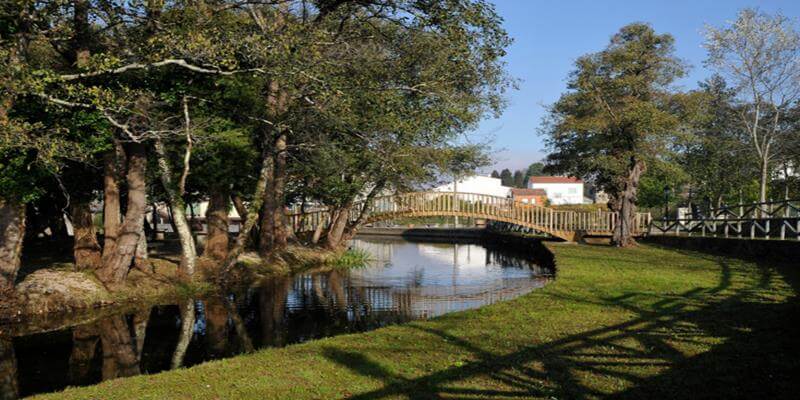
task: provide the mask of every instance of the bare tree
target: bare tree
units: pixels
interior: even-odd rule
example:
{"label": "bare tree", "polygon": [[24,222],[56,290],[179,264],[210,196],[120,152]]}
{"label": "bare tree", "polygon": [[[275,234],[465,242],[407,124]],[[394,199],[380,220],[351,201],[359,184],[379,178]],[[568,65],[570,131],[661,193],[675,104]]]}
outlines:
{"label": "bare tree", "polygon": [[781,143],[786,143],[784,137],[793,133],[787,120],[788,111],[800,97],[800,37],[793,21],[781,14],[769,15],[750,9],[743,9],[729,27],[719,28],[707,25],[705,46],[709,52],[707,63],[728,79],[736,87],[742,126],[748,133],[759,164],[760,176],[760,202],[766,201],[768,184],[775,162],[785,150]]}

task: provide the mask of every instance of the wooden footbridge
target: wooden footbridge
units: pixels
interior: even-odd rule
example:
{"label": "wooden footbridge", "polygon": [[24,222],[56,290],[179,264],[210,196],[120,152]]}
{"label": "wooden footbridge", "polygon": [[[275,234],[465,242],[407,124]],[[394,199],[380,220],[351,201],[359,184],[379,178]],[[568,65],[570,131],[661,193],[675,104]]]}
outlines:
{"label": "wooden footbridge", "polygon": [[[513,224],[568,241],[575,241],[586,235],[610,235],[619,219],[617,213],[608,211],[569,211],[517,202],[510,198],[472,193],[438,192],[413,192],[387,196],[377,197],[371,201],[357,203],[349,211],[350,221],[357,221],[361,215],[361,223],[366,224],[408,217],[429,217],[446,216],[482,219]],[[289,212],[288,218],[295,232],[311,232],[322,226],[327,226],[331,220],[331,212],[326,209]],[[650,213],[638,213],[632,231],[637,235],[645,234],[650,224]]]}

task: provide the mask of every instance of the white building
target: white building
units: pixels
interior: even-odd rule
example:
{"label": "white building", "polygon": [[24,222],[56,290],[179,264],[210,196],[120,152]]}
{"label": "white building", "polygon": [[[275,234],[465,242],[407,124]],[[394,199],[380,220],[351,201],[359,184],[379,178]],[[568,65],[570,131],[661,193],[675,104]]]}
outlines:
{"label": "white building", "polygon": [[543,189],[547,194],[548,199],[552,205],[575,204],[584,204],[583,187],[583,182],[581,179],[572,177],[546,176],[531,176],[528,183],[528,188],[535,189]]}
{"label": "white building", "polygon": [[[509,197],[511,188],[501,184],[501,179],[487,176],[470,176],[461,179],[456,182],[455,188],[458,193],[472,193],[502,197]],[[432,191],[445,192],[454,192],[454,182],[450,183],[433,188]]]}

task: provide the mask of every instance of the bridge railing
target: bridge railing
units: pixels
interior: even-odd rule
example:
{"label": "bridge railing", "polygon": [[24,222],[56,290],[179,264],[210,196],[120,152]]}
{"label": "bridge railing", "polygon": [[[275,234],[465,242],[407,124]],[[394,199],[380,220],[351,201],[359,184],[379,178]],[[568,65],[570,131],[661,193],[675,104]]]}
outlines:
{"label": "bridge railing", "polygon": [[726,205],[706,210],[693,210],[688,217],[676,218],[665,217],[652,221],[649,228],[648,234],[666,234],[691,236],[696,235],[704,236],[721,237],[776,239],[785,240],[800,240],[800,200],[782,200],[734,205]]}
{"label": "bridge railing", "polygon": [[[368,223],[400,217],[453,216],[489,219],[523,226],[539,231],[564,237],[566,232],[580,232],[586,234],[610,234],[618,222],[617,213],[601,210],[590,212],[560,210],[515,201],[510,198],[473,193],[433,192],[416,192],[377,197],[368,204],[361,202],[354,205],[350,214],[351,221],[361,215],[362,208],[366,206],[364,222]],[[295,212],[288,215],[291,224],[296,232],[307,232],[330,223],[330,212],[326,210],[316,210],[309,212]],[[636,234],[641,234],[647,231],[651,219],[649,213],[637,213],[635,223],[631,230]]]}

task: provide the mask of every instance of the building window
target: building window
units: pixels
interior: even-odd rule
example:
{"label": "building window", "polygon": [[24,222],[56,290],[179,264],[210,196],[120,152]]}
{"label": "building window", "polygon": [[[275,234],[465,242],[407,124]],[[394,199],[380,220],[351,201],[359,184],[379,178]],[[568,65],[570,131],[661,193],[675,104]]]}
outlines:
{"label": "building window", "polygon": [[577,194],[577,188],[568,188],[568,194]]}
{"label": "building window", "polygon": [[527,198],[523,198],[522,201],[522,203],[527,204],[528,204],[528,200]]}

